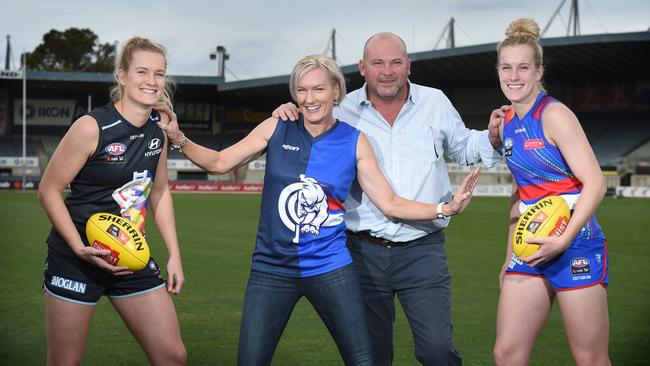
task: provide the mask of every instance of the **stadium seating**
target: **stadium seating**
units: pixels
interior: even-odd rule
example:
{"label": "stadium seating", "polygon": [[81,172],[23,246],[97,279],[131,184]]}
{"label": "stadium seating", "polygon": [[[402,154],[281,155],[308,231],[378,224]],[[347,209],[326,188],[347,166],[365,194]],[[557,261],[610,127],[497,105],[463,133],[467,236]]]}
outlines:
{"label": "stadium seating", "polygon": [[44,151],[48,156],[52,156],[52,155],[56,149],[62,138],[61,136],[55,135],[45,135],[41,137],[41,141]]}
{"label": "stadium seating", "polygon": [[578,116],[595,153],[598,160],[601,165],[616,165],[620,167],[625,157],[637,148],[650,140],[650,129],[647,125],[647,122],[635,112],[622,112],[584,113]]}
{"label": "stadium seating", "polygon": [[[16,135],[17,136],[5,137],[0,137],[0,156],[9,157],[18,157],[22,156],[22,136]],[[26,143],[27,141],[26,152],[26,156],[37,156],[37,149],[32,137],[27,135]]]}

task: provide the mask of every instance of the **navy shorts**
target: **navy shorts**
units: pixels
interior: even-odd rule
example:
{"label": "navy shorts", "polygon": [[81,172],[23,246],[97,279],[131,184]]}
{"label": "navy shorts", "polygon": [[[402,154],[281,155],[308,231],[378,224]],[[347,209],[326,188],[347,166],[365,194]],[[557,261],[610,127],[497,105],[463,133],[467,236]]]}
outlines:
{"label": "navy shorts", "polygon": [[608,257],[605,239],[575,239],[567,250],[560,256],[542,265],[535,267],[529,266],[513,254],[505,274],[513,274],[533,276],[546,278],[557,292],[588,287],[599,284],[606,288],[608,284]]}
{"label": "navy shorts", "polygon": [[115,276],[79,258],[72,254],[62,252],[49,247],[44,270],[44,291],[59,299],[83,305],[95,305],[102,295],[106,295],[112,298],[122,298],[129,297],[152,291],[165,286],[165,282],[161,276],[159,267],[152,257],[147,266],[143,269],[126,276]]}

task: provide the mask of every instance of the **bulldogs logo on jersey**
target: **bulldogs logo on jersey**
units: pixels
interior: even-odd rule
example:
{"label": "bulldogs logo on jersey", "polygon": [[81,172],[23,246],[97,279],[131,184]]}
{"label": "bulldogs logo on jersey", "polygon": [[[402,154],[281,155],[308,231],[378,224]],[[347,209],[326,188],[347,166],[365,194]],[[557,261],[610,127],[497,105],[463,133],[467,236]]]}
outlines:
{"label": "bulldogs logo on jersey", "polygon": [[513,146],[513,140],[510,138],[506,138],[504,144],[504,155],[507,157],[512,156]]}
{"label": "bulldogs logo on jersey", "polygon": [[315,235],[319,235],[322,226],[335,226],[343,221],[342,213],[329,214],[328,209],[328,198],[323,188],[316,179],[300,174],[300,181],[289,185],[283,189],[278,200],[278,208],[281,219],[285,226],[296,233],[292,241],[298,244],[300,236],[310,234]]}
{"label": "bulldogs logo on jersey", "polygon": [[301,233],[309,233],[318,235],[320,227],[328,217],[327,207],[328,209],[327,198],[321,186],[312,178],[305,178],[302,184],[301,190],[299,191],[297,208],[298,210],[298,215],[302,220],[303,225],[300,229]]}

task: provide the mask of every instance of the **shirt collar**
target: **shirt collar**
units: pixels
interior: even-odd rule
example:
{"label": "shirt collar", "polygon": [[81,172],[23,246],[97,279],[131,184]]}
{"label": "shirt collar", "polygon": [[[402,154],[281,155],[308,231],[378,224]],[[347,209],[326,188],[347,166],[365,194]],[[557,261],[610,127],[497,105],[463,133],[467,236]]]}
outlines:
{"label": "shirt collar", "polygon": [[[372,104],[368,99],[367,94],[367,83],[364,83],[363,87],[360,90],[357,96],[356,105],[359,106],[367,106]],[[417,104],[418,96],[417,90],[415,89],[413,84],[408,79],[407,81],[409,88],[409,95],[407,99],[409,101],[413,104]]]}

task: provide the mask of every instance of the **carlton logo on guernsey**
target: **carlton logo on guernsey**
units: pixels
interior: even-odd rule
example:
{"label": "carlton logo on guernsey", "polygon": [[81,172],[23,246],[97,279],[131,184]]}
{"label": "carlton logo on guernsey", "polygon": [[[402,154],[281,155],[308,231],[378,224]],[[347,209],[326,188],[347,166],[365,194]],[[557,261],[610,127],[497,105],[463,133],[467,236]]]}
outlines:
{"label": "carlton logo on guernsey", "polygon": [[350,264],[352,260],[345,244],[344,202],[347,198],[352,184],[356,176],[356,148],[360,132],[344,122],[337,121],[328,131],[314,137],[305,129],[304,121],[295,122],[279,121],[268,143],[260,219],[253,259],[253,269],[282,276],[303,278],[326,273]]}

